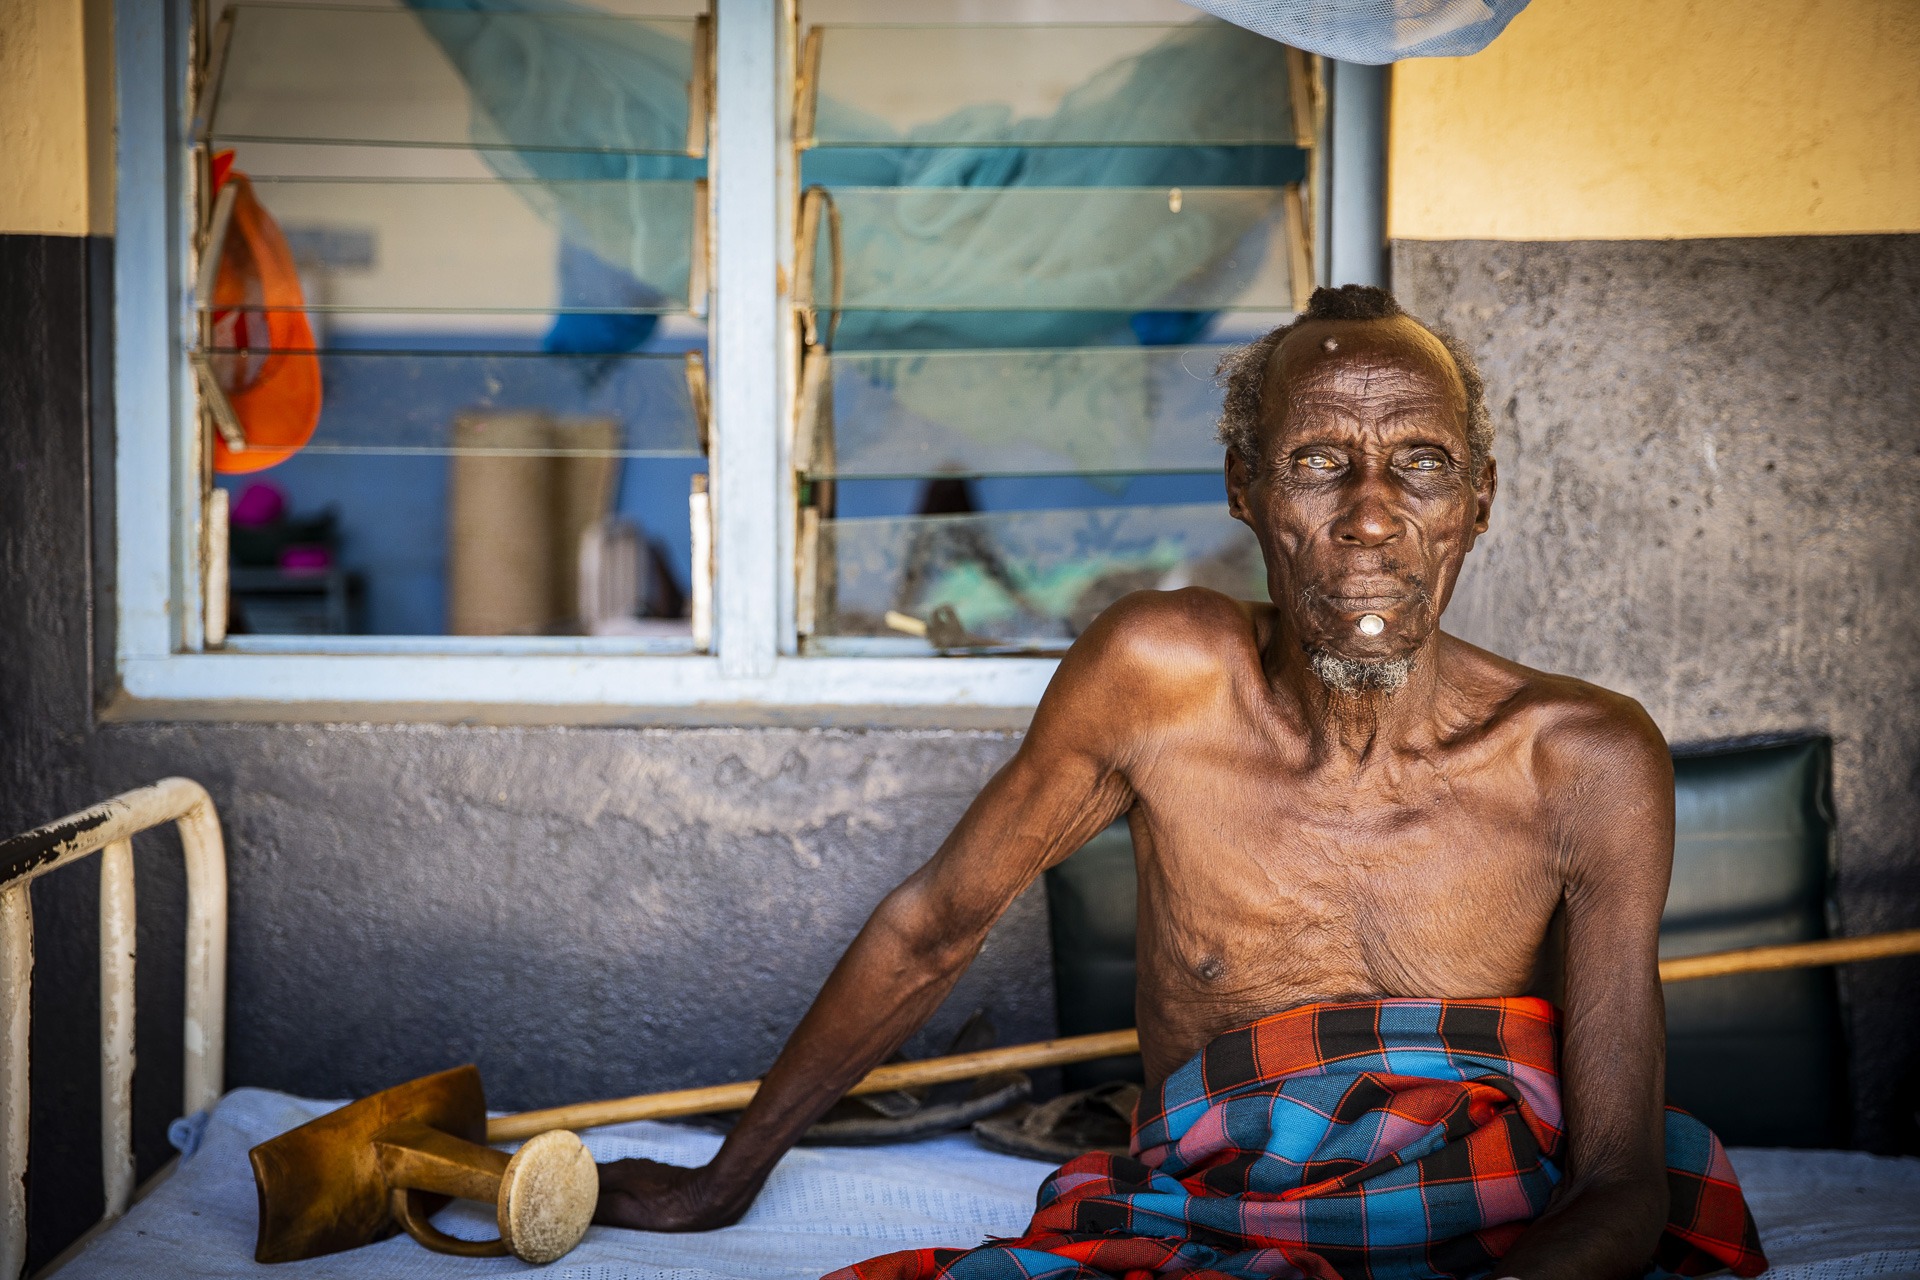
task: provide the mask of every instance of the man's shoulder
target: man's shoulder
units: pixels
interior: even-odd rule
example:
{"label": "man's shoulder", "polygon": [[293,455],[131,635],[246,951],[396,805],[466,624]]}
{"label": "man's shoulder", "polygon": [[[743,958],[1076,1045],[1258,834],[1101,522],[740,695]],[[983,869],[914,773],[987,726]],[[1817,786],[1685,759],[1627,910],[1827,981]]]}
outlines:
{"label": "man's shoulder", "polygon": [[1172,590],[1142,590],[1128,594],[1107,609],[1075,646],[1075,651],[1100,664],[1176,680],[1205,673],[1217,677],[1223,665],[1257,658],[1256,606],[1199,586]]}
{"label": "man's shoulder", "polygon": [[1047,688],[1027,735],[1028,751],[1038,744],[1068,741],[1105,756],[1124,755],[1142,736],[1162,732],[1171,721],[1198,714],[1235,679],[1236,669],[1259,671],[1253,608],[1201,587],[1170,591],[1138,591],[1109,606],[1073,644]]}
{"label": "man's shoulder", "polygon": [[1145,590],[1129,594],[1107,608],[1075,642],[1050,687],[1048,700],[1057,706],[1098,710],[1105,725],[1160,723],[1178,708],[1192,708],[1229,685],[1238,674],[1259,669],[1255,608],[1205,588],[1191,587],[1169,591]]}
{"label": "man's shoulder", "polygon": [[1499,705],[1496,717],[1503,730],[1523,745],[1539,781],[1551,790],[1603,780],[1630,785],[1634,781],[1671,786],[1671,760],[1663,734],[1642,705],[1631,696],[1573,676],[1534,669],[1454,639],[1458,654],[1475,681],[1494,691]]}

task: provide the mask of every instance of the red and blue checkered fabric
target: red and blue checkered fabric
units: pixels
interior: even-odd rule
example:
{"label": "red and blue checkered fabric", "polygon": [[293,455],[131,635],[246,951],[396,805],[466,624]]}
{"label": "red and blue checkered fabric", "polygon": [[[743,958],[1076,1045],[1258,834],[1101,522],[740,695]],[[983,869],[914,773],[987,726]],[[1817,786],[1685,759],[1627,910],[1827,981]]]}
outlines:
{"label": "red and blue checkered fabric", "polygon": [[[891,1254],[835,1272],[829,1280],[1147,1280],[1248,1280],[1253,1277],[1386,1279],[1484,1276],[1546,1206],[1559,1179],[1563,1147],[1555,1010],[1542,999],[1387,1000],[1304,1006],[1221,1035],[1139,1105],[1131,1159],[1092,1152],[1066,1164],[1043,1183],[1027,1234],[969,1249],[925,1249]],[[1672,1211],[1650,1274],[1760,1273],[1766,1264],[1735,1174],[1718,1140],[1696,1118],[1670,1107],[1665,1115]]]}

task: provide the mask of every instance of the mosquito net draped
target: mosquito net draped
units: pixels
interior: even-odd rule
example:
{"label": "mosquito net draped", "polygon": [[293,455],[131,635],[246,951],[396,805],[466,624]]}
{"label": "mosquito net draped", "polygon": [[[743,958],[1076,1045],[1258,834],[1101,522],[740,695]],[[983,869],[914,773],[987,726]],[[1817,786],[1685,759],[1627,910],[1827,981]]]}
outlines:
{"label": "mosquito net draped", "polygon": [[1188,4],[1270,38],[1338,60],[1369,64],[1383,64],[1408,58],[1467,56],[1487,47],[1529,2],[1525,0],[1184,0]]}
{"label": "mosquito net draped", "polygon": [[[854,305],[840,322],[842,348],[1073,345],[1100,340],[1137,341],[1132,315],[1146,308],[1205,312],[1182,302],[1219,295],[1222,268],[1247,276],[1274,237],[1261,234],[1278,215],[1277,199],[1197,200],[1186,216],[1169,220],[1160,197],[1073,199],[1071,217],[1049,216],[1035,189],[1210,187],[1300,181],[1305,160],[1290,148],[1217,146],[1103,146],[1107,139],[1257,138],[1258,122],[1287,118],[1285,52],[1219,23],[1198,23],[1097,74],[1045,118],[1012,119],[1006,106],[978,105],[896,136],[900,143],[809,155],[802,178],[843,191],[842,270],[877,306]],[[699,171],[684,155],[690,46],[678,32],[641,23],[597,21],[564,0],[410,0],[420,20],[471,89],[474,139],[495,171],[511,181],[574,243],[667,297],[686,287],[685,189],[658,181]],[[826,97],[815,107],[821,136],[888,137],[886,124]],[[562,135],[582,150],[556,151],[528,144]],[[580,21],[491,21],[496,16],[531,13]],[[1170,338],[1186,337],[1195,325],[1175,320]],[[822,286],[831,266],[824,242],[819,252]]]}
{"label": "mosquito net draped", "polygon": [[[1074,348],[1191,343],[1237,287],[1283,251],[1281,186],[1305,180],[1306,153],[1293,147],[1286,51],[1224,23],[1202,21],[1170,31],[1152,46],[1096,72],[1046,116],[1016,118],[1005,104],[978,104],[904,131],[825,94],[814,106],[817,138],[860,138],[863,144],[805,152],[801,182],[828,188],[840,218],[839,254],[849,293],[834,330],[836,351],[898,352],[863,364],[864,378],[905,413],[972,434],[1017,430],[1043,413],[1077,466],[1125,469],[1154,450],[1152,423],[1206,384],[1207,353],[1187,352],[1177,364],[1110,364],[1088,378]],[[688,189],[674,180],[702,175],[704,163],[685,154],[691,49],[684,27],[608,20],[568,0],[407,0],[472,92],[472,135],[487,161],[561,231],[563,303],[581,307],[685,296],[689,276]],[[1293,0],[1194,0],[1197,6],[1279,41],[1357,61],[1470,51],[1494,37],[1526,0]],[[632,349],[652,330],[652,317],[564,317],[549,339],[567,345],[576,327],[604,349]],[[1020,377],[983,389],[976,367],[916,353],[969,348],[1022,349]],[[833,250],[824,228],[815,254],[816,300],[828,309]],[[1170,189],[1208,190],[1168,217]],[[561,135],[577,150],[536,146]]]}

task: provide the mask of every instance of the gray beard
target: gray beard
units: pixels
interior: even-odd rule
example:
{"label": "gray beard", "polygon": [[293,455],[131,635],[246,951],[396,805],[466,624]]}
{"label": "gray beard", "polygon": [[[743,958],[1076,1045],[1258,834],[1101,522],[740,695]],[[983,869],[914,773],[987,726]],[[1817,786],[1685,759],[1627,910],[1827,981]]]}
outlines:
{"label": "gray beard", "polygon": [[1310,668],[1329,690],[1342,694],[1356,694],[1370,692],[1390,694],[1406,684],[1415,662],[1411,656],[1383,660],[1365,661],[1342,657],[1324,649],[1309,650]]}

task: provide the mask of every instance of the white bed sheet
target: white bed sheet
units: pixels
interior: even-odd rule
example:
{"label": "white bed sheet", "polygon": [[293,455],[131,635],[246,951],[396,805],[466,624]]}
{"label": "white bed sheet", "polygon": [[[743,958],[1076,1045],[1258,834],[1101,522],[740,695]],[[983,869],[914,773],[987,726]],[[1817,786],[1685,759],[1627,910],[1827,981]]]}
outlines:
{"label": "white bed sheet", "polygon": [[[244,1088],[229,1094],[207,1118],[173,1175],[58,1272],[59,1280],[142,1280],[170,1276],[235,1280],[484,1280],[507,1276],[565,1280],[801,1280],[878,1253],[929,1245],[970,1246],[987,1235],[1017,1235],[1031,1215],[1034,1192],[1050,1166],[987,1152],[962,1135],[884,1147],[799,1149],[785,1157],[746,1219],[730,1229],[698,1235],[661,1235],[595,1227],[569,1256],[543,1269],[508,1259],[457,1259],[429,1253],[402,1236],[343,1255],[266,1267],[252,1262],[256,1200],[246,1153],[251,1146],[339,1105]],[[1853,1277],[1920,1277],[1920,1161],[1846,1152],[1739,1149],[1732,1151],[1778,1280],[1849,1280]],[[583,1134],[597,1161],[638,1155],[682,1165],[700,1163],[719,1145],[717,1136],[674,1126],[641,1122]],[[434,1219],[448,1233],[482,1239],[496,1234],[490,1212],[458,1201]]]}

